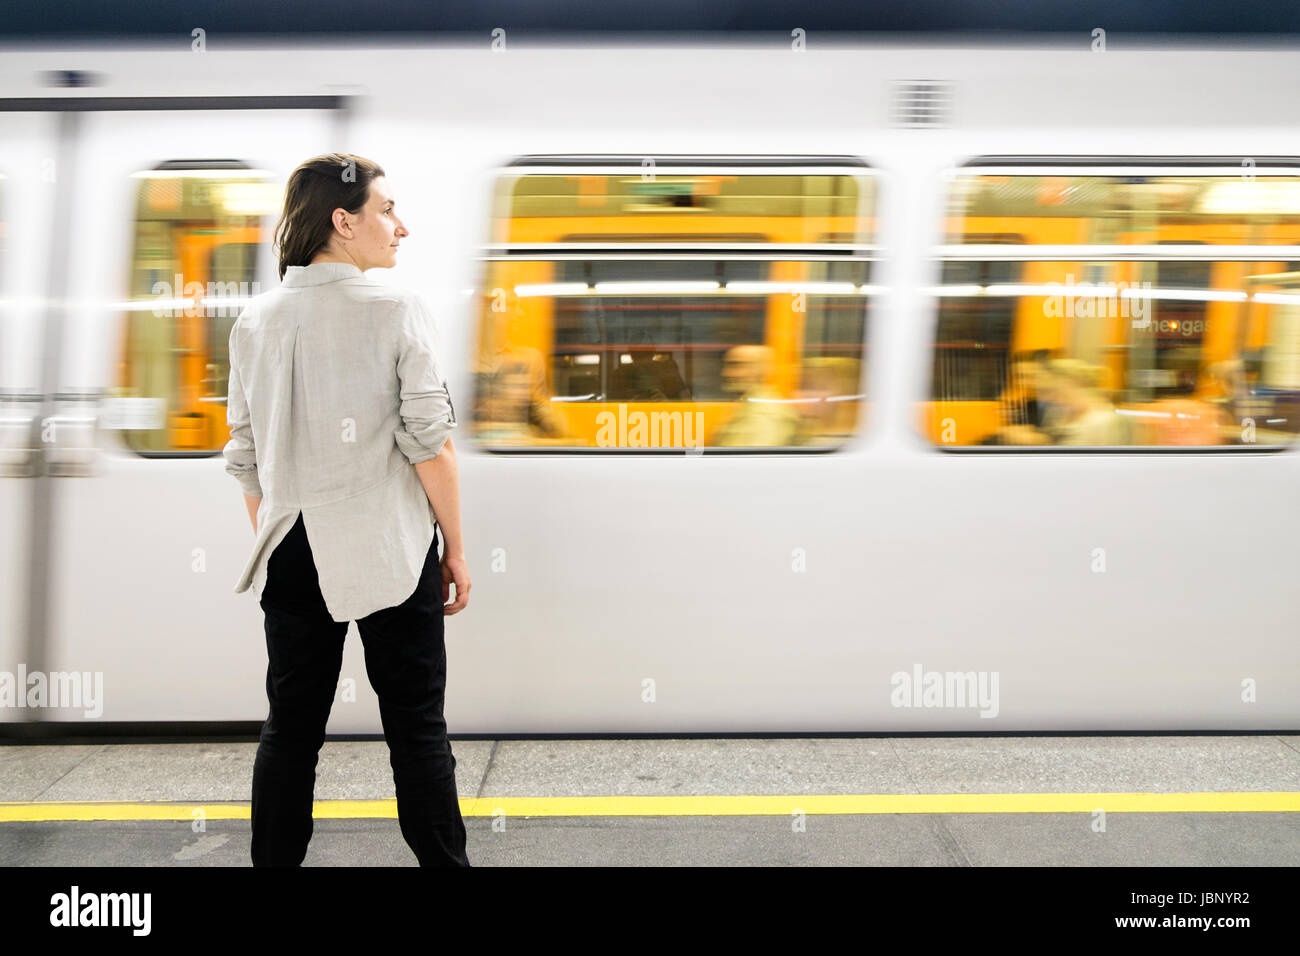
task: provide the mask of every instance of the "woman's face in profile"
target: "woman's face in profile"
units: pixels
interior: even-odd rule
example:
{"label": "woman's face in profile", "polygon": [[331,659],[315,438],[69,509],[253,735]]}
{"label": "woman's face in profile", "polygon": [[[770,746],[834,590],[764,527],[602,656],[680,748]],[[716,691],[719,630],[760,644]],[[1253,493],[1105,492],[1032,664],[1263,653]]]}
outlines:
{"label": "woman's face in profile", "polygon": [[396,265],[396,255],[399,240],[410,234],[395,212],[395,203],[385,177],[378,177],[371,182],[367,201],[360,216],[353,221],[353,242],[349,243],[349,251],[363,271],[374,268],[390,268]]}

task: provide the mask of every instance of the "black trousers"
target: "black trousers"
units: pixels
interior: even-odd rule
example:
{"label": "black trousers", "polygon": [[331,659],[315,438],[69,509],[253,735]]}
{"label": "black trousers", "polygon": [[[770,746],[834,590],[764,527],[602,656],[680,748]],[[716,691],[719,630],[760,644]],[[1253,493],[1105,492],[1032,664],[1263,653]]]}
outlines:
{"label": "black trousers", "polygon": [[[266,683],[270,712],[261,732],[252,781],[252,858],[254,866],[296,866],[302,863],[312,834],[315,770],[339,676],[348,624],[333,621],[326,609],[301,513],[292,529],[271,555],[262,599],[269,662]],[[377,695],[395,783],[400,830],[422,866],[467,866],[466,831],[459,808],[454,772],[456,763],[447,736],[443,712],[446,672],[441,576],[436,533],[415,592],[402,604],[376,612],[356,622],[363,644],[368,678]]]}

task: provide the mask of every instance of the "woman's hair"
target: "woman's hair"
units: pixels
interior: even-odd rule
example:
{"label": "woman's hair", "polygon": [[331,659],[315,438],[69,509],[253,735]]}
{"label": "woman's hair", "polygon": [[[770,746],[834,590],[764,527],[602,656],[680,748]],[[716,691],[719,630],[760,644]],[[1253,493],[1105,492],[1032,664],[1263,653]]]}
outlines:
{"label": "woman's hair", "polygon": [[1099,388],[1101,384],[1104,372],[1104,368],[1073,358],[1063,358],[1049,361],[1048,368],[1050,374],[1082,388],[1092,390]]}
{"label": "woman's hair", "polygon": [[377,163],[363,157],[345,153],[329,153],[312,158],[299,165],[290,176],[286,187],[283,213],[274,231],[274,245],[278,249],[279,271],[282,280],[289,266],[306,266],[327,245],[334,230],[331,213],[338,207],[352,213],[358,213],[367,201],[371,181],[386,174]]}

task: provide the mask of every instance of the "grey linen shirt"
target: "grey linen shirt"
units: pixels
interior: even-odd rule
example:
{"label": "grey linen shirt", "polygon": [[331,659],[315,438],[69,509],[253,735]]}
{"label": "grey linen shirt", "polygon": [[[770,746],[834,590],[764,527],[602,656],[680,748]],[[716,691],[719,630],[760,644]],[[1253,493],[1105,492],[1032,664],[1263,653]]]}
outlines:
{"label": "grey linen shirt", "polygon": [[234,324],[229,339],[230,368],[227,413],[231,436],[223,451],[227,470],[250,496],[260,497],[258,529],[251,555],[234,589],[239,594],[251,587],[260,600],[266,581],[269,558],[302,513],[324,600],[333,620],[343,623],[404,602],[414,591],[434,536],[435,515],[413,465],[437,456],[457,423],[440,364],[437,329],[431,312],[418,295],[372,282],[356,265],[324,262],[288,269],[280,288],[252,299]]}

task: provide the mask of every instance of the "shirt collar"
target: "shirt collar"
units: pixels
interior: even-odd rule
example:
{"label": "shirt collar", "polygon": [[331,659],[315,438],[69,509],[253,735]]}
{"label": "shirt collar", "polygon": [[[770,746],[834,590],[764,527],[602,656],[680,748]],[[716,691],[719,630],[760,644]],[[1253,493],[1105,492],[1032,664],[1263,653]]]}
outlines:
{"label": "shirt collar", "polygon": [[351,263],[335,262],[319,262],[304,266],[288,266],[281,284],[286,287],[304,287],[320,285],[344,279],[365,276],[361,269]]}

